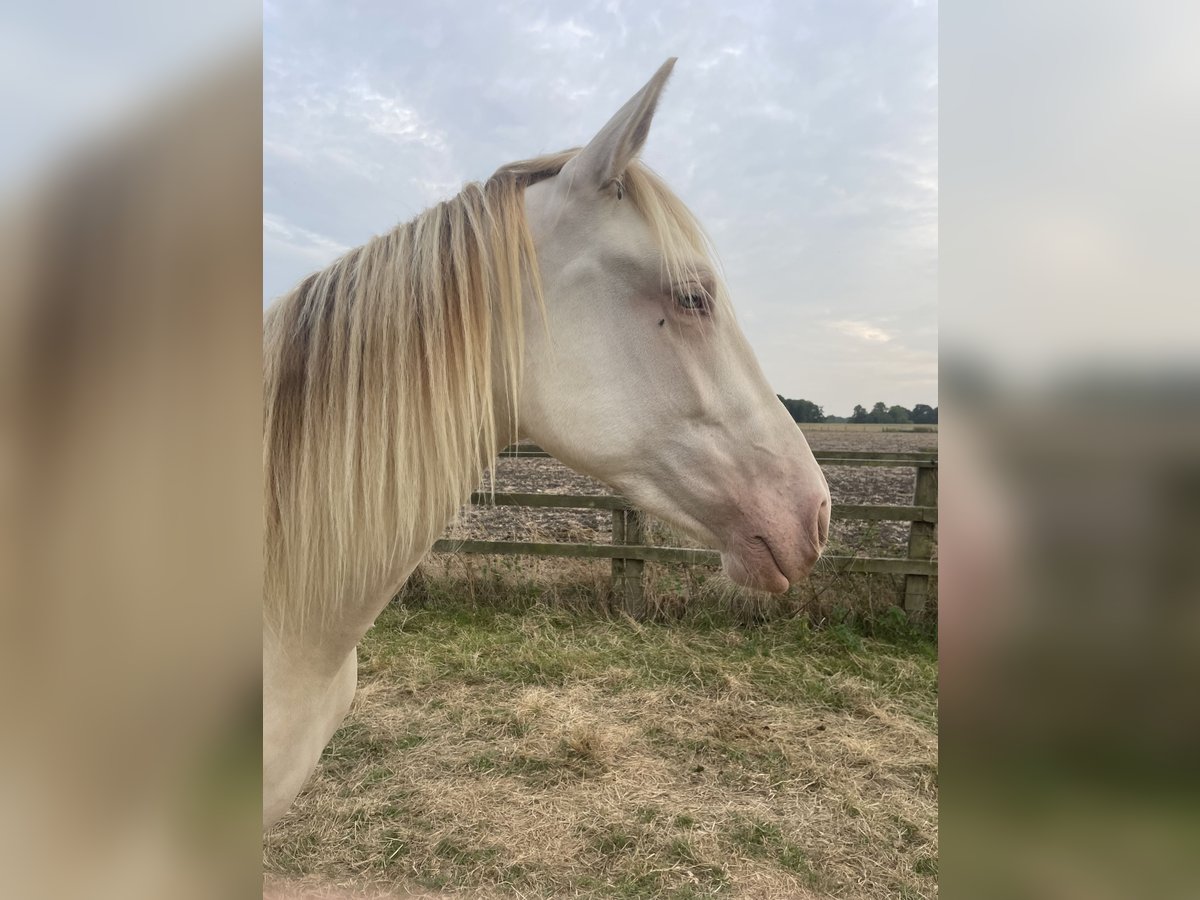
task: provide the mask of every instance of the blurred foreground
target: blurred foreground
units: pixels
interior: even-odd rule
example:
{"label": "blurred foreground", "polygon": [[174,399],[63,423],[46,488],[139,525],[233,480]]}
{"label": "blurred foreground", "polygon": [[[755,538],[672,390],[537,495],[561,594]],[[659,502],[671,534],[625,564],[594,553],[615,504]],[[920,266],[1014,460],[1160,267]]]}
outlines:
{"label": "blurred foreground", "polygon": [[1194,763],[1200,753],[1200,567],[1200,435],[1197,381],[1100,380],[1102,388],[962,393],[948,370],[942,374],[955,425],[942,427],[940,589],[944,882],[977,897],[1064,897],[1195,896],[1191,864],[1200,834],[1200,783]]}
{"label": "blurred foreground", "polygon": [[1194,52],[1200,7],[1184,2],[1015,4],[953,6],[941,18],[941,457],[940,572],[943,888],[953,897],[1073,898],[1194,897],[1200,894],[1194,851],[1200,844],[1200,700],[1200,306],[1195,302],[1200,276],[1200,178],[1193,162],[1200,144],[1200,65]]}
{"label": "blurred foreground", "polygon": [[[6,200],[0,244],[0,573],[0,686],[6,725],[0,731],[0,897],[223,898],[257,890],[260,732],[260,316],[260,67],[256,52],[199,67],[168,90],[146,79],[113,120],[91,121],[88,138],[45,147],[38,171],[3,171]],[[30,93],[46,87],[40,72],[30,72]],[[139,91],[157,92],[149,104]]]}

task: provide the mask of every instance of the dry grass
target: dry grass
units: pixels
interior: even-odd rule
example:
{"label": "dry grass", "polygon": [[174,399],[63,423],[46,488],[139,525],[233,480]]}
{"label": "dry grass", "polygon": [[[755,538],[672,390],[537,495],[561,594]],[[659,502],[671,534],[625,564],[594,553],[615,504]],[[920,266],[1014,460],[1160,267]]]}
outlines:
{"label": "dry grass", "polygon": [[715,605],[672,613],[673,622],[631,622],[593,607],[607,569],[578,580],[550,586],[502,569],[468,577],[454,571],[461,561],[443,560],[402,601],[389,607],[360,649],[361,686],[352,714],[325,753],[320,769],[287,818],[268,836],[264,855],[269,887],[279,893],[338,885],[387,896],[430,896],[429,891],[484,897],[933,897],[937,891],[936,651],[930,639],[888,620],[863,617],[818,629],[785,606],[747,618]]}
{"label": "dry grass", "polygon": [[[903,598],[905,577],[843,573],[823,559],[811,577],[780,597],[746,590],[729,582],[715,566],[646,563],[643,582],[648,618],[662,622],[719,619],[749,626],[783,617],[804,616],[817,625],[847,623],[871,633],[891,633],[904,622],[898,607]],[[611,592],[611,562],[607,560],[524,557],[498,555],[430,554],[405,585],[404,596],[412,601],[464,603],[513,610],[550,606],[586,614],[620,614]],[[645,543],[666,546],[695,544],[687,539],[677,539],[668,525],[650,519]],[[931,582],[929,607],[920,626],[931,635],[937,628],[937,578]],[[513,539],[540,543],[557,539],[534,525],[512,535]],[[849,555],[866,555],[862,546],[842,544],[834,535],[828,552]],[[608,542],[610,535],[586,535],[587,542]]]}

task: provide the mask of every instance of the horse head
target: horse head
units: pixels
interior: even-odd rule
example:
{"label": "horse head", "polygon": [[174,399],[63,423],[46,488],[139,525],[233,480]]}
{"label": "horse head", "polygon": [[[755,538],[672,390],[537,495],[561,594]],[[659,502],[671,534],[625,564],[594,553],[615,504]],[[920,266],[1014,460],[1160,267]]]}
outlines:
{"label": "horse head", "polygon": [[802,433],[776,397],[735,317],[732,302],[702,228],[678,197],[637,159],[673,63],[671,59],[556,174],[532,182],[525,193],[525,210],[537,257],[541,308],[527,313],[522,386],[517,411],[521,431],[575,469],[608,483],[641,507],[720,549],[726,574],[738,584],[779,593],[810,573],[827,540],[830,508],[828,485]]}

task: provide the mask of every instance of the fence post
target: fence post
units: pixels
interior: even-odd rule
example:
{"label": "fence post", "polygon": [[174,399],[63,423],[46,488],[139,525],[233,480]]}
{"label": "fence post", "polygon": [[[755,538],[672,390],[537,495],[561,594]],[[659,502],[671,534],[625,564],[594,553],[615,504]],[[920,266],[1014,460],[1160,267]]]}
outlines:
{"label": "fence post", "polygon": [[[623,596],[625,569],[625,560],[614,557],[611,561],[611,568],[610,587],[614,605],[622,602]],[[612,514],[612,530],[611,541],[613,545],[620,545],[625,544],[625,522],[624,511],[620,509],[613,509]]]}
{"label": "fence post", "polygon": [[[932,558],[936,537],[936,523],[916,520],[910,524],[910,534],[907,558],[917,560],[928,560]],[[913,506],[937,507],[938,502],[938,469],[935,463],[917,468],[913,498]],[[910,616],[918,614],[924,609],[929,591],[930,575],[906,575],[903,608]]]}
{"label": "fence post", "polygon": [[[624,612],[636,619],[643,617],[645,613],[643,582],[644,561],[639,559],[625,559],[613,558],[611,579],[614,598]],[[640,511],[632,509],[612,510],[612,541],[614,545],[639,545],[645,541],[645,521]]]}

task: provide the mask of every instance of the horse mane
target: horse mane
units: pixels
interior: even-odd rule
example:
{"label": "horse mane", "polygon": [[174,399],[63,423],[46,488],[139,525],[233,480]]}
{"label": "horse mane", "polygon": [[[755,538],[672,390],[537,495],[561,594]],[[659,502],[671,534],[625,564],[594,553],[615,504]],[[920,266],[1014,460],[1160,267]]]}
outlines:
{"label": "horse mane", "polygon": [[[287,623],[327,622],[347,600],[399,590],[397,564],[431,545],[492,464],[503,435],[517,435],[516,412],[523,358],[523,291],[530,290],[540,309],[541,293],[535,251],[524,213],[524,188],[558,174],[578,149],[505,165],[483,184],[470,183],[457,195],[346,254],[273,303],[264,319],[265,625],[277,630]],[[669,274],[677,278],[698,254],[710,255],[710,243],[692,214],[650,169],[635,161],[621,178],[621,188],[657,234]]]}

